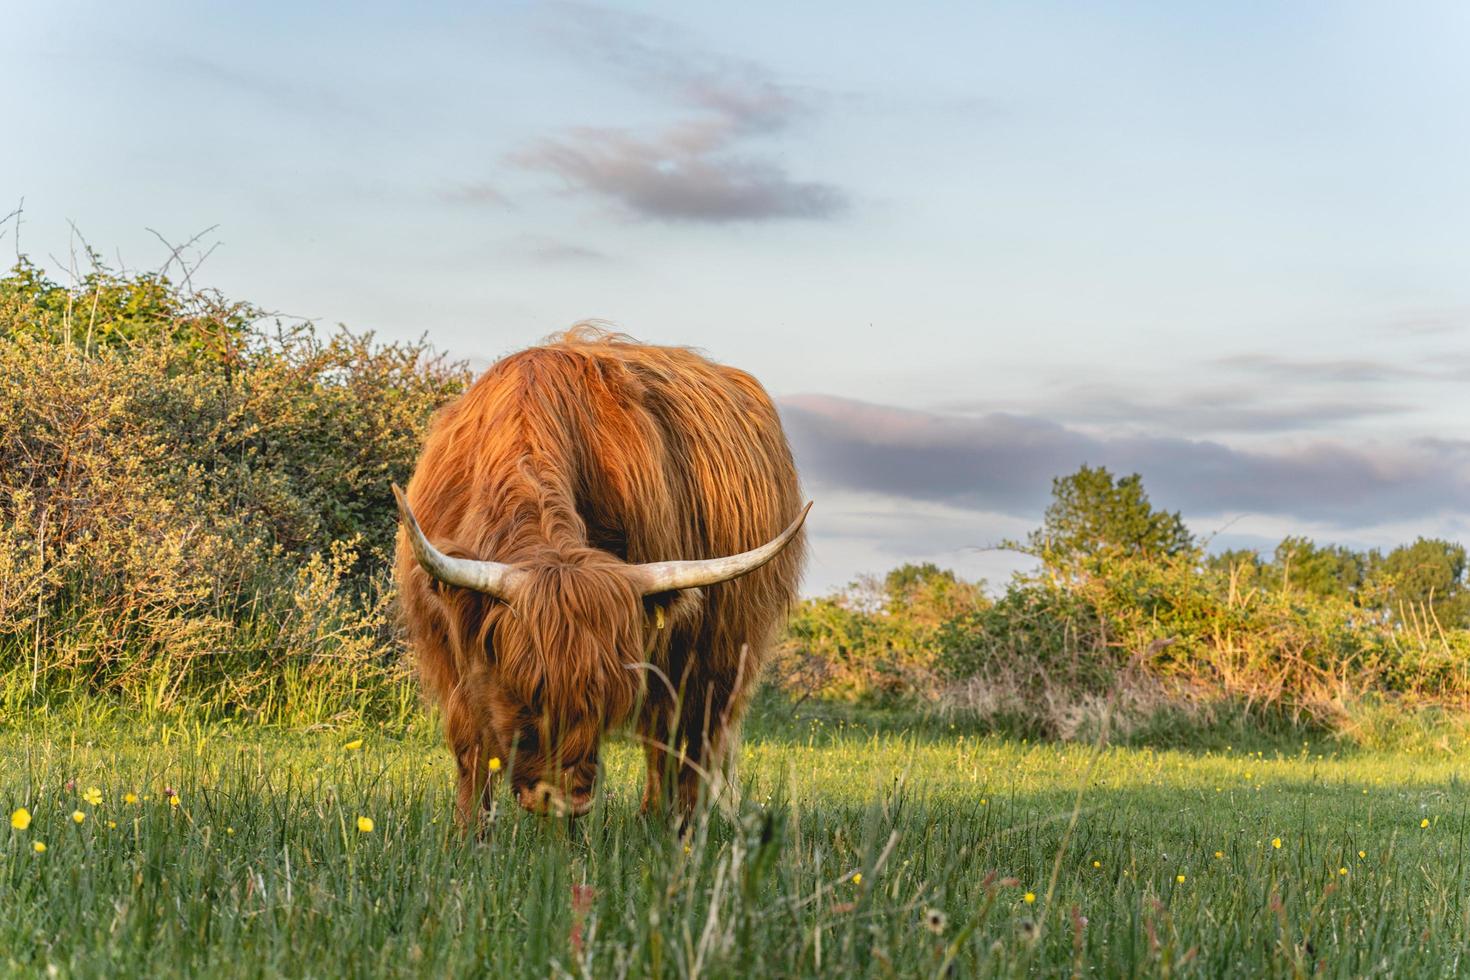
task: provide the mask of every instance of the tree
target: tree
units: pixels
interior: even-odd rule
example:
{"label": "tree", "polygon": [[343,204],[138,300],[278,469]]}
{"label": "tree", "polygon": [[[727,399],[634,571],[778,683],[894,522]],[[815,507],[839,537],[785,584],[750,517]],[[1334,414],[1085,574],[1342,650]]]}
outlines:
{"label": "tree", "polygon": [[1158,511],[1150,502],[1138,473],[1117,479],[1107,468],[1083,466],[1076,473],[1053,480],[1053,498],[1045,513],[1042,527],[1028,536],[1029,547],[1051,568],[1071,568],[1089,559],[1122,556],[1153,558],[1177,555],[1192,550],[1196,544],[1178,512]]}
{"label": "tree", "polygon": [[952,618],[973,612],[988,605],[983,583],[964,581],[951,570],[927,562],[921,564],[907,563],[888,572],[883,581],[886,609],[890,616],[899,617],[922,629],[931,629]]}
{"label": "tree", "polygon": [[1377,576],[1386,594],[1386,604],[1392,614],[1408,617],[1432,610],[1444,628],[1470,623],[1470,594],[1466,588],[1467,554],[1464,546],[1448,541],[1420,537],[1412,545],[1399,545],[1384,558]]}
{"label": "tree", "polygon": [[1358,552],[1341,545],[1318,546],[1309,538],[1302,536],[1287,536],[1276,546],[1274,560],[1267,570],[1268,586],[1288,591],[1302,592],[1313,596],[1353,599],[1358,597],[1366,584],[1371,570],[1379,559],[1377,552]]}

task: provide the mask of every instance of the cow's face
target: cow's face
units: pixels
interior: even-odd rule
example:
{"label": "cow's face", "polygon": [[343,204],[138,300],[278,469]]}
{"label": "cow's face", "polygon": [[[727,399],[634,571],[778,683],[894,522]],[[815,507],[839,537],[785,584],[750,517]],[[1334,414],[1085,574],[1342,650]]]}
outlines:
{"label": "cow's face", "polygon": [[603,561],[585,564],[551,564],[529,567],[517,595],[498,609],[490,639],[493,735],[510,767],[512,789],[522,806],[533,811],[580,815],[590,809],[603,734],[629,717],[636,700],[649,637],[649,620],[641,594],[620,563]]}
{"label": "cow's face", "polygon": [[588,548],[534,552],[514,563],[445,554],[425,537],[402,490],[393,486],[404,524],[404,538],[425,574],[444,585],[489,597],[496,601],[484,622],[489,683],[473,693],[488,701],[494,747],[513,764],[513,787],[521,803],[532,810],[583,813],[590,805],[602,735],[632,713],[660,603],[675,601],[676,608],[699,590],[749,574],[777,557],[799,534],[810,502],[783,531],[757,548],[722,557],[626,564],[604,551]]}

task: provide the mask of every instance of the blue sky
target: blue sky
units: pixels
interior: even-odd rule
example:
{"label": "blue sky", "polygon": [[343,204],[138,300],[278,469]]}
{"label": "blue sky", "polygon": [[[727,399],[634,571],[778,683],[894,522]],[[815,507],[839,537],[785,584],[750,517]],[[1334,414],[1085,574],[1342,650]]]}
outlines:
{"label": "blue sky", "polygon": [[271,308],[403,339],[420,335],[480,365],[582,318],[601,317],[648,341],[690,344],[757,374],[781,403],[816,507],[811,590],[920,558],[998,579],[1017,561],[983,547],[1035,525],[1053,477],[1086,462],[1142,472],[1153,497],[1223,544],[1270,545],[1287,531],[1360,545],[1470,533],[1470,411],[1458,396],[1470,373],[1470,7],[1454,3],[861,4],[57,3],[11,10],[0,38],[0,214],[25,199],[20,248],[63,273],[72,223],[116,263],[157,267],[166,253],[149,228],[176,242],[216,225],[202,281]]}

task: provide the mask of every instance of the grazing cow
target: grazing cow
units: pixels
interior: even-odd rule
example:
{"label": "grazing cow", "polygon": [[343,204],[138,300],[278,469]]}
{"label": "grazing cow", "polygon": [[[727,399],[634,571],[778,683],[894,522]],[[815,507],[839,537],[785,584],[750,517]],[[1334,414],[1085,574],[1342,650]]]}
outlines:
{"label": "grazing cow", "polygon": [[761,385],[747,373],[715,364],[687,349],[644,345],[582,325],[552,342],[505,357],[436,417],[406,495],[395,488],[402,517],[396,568],[404,614],[422,682],[443,707],[447,740],[459,766],[458,816],[468,826],[491,801],[493,759],[504,760],[517,800],[530,810],[581,815],[590,807],[601,738],[610,729],[632,723],[646,752],[645,810],[676,798],[684,813],[693,808],[704,780],[724,773],[744,709],[778,624],[794,599],[805,551],[798,479],[777,412]]}

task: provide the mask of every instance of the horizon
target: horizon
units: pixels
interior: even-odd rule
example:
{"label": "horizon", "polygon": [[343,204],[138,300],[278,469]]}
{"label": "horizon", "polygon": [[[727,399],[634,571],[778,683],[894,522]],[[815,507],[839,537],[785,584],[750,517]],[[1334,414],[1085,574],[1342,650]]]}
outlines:
{"label": "horizon", "polygon": [[[999,584],[1023,561],[987,547],[1035,528],[1056,478],[1087,464],[1141,474],[1152,499],[1222,547],[1272,548],[1287,533],[1363,548],[1470,535],[1470,421],[1449,395],[1470,375],[1469,129],[1456,125],[1469,78],[1470,11],[1447,2],[1416,8],[1413,20],[1364,4],[1270,10],[1140,4],[1117,8],[928,5],[923,13],[822,6],[703,11],[672,5],[513,4],[486,14],[439,3],[411,15],[383,4],[369,23],[317,7],[83,3],[19,11],[0,79],[12,131],[29,134],[23,151],[0,157],[0,215],[24,202],[23,223],[1,242],[64,280],[76,229],[121,268],[157,268],[174,245],[215,226],[199,282],[264,307],[401,341],[420,337],[478,367],[583,319],[599,318],[647,342],[691,345],[757,376],[780,404],[813,509],[809,594],[913,560]],[[75,65],[106,66],[105,87]]]}

